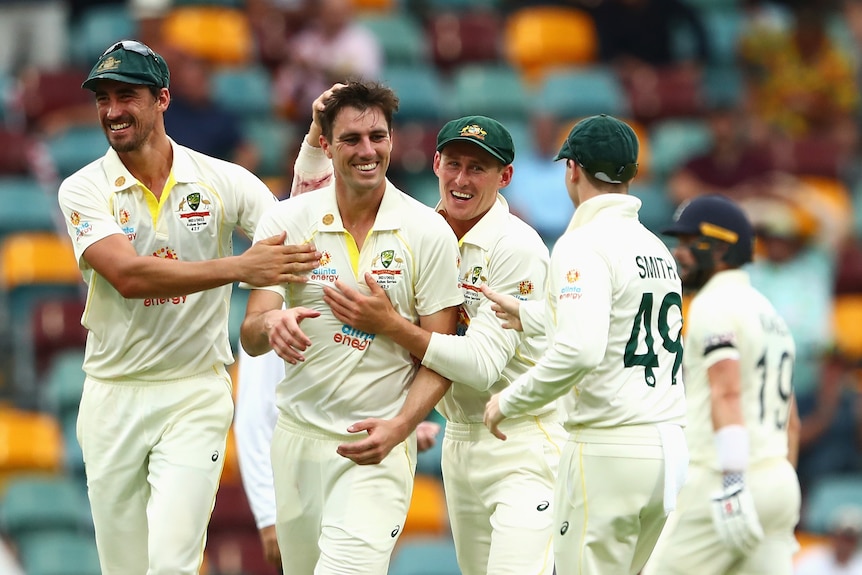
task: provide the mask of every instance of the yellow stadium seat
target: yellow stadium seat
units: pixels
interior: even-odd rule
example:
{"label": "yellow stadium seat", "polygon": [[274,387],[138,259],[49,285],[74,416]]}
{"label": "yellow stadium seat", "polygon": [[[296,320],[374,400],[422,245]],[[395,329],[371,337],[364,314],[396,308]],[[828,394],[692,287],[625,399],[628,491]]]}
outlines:
{"label": "yellow stadium seat", "polygon": [[56,473],[62,470],[64,452],[62,434],[58,422],[49,414],[23,411],[7,406],[0,406],[0,479],[4,483],[9,477],[22,472],[37,472]]}
{"label": "yellow stadium seat", "polygon": [[585,65],[596,61],[598,49],[598,41],[594,23],[588,13],[574,8],[547,6],[535,6],[521,9],[509,16],[505,24],[504,42],[506,56],[511,64],[520,71],[527,82],[532,84],[540,80],[544,72],[553,67]]}
{"label": "yellow stadium seat", "polygon": [[162,25],[162,36],[165,43],[218,65],[239,65],[249,63],[253,52],[253,36],[250,24],[243,10],[210,5],[179,6],[169,13]]}
{"label": "yellow stadium seat", "polygon": [[862,294],[839,294],[834,298],[833,316],[835,340],[837,350],[851,358],[858,359],[862,358]]}
{"label": "yellow stadium seat", "polygon": [[395,0],[352,0],[353,9],[360,12],[389,12],[394,10],[396,4]]}
{"label": "yellow stadium seat", "polygon": [[439,478],[422,475],[416,475],[411,503],[403,531],[403,536],[432,536],[445,534],[448,529],[448,519],[445,498],[442,483]]}
{"label": "yellow stadium seat", "polygon": [[82,280],[70,241],[66,238],[50,233],[26,233],[12,234],[5,238],[0,246],[0,274],[4,289],[9,290],[22,285],[31,284],[67,284],[78,285]]}

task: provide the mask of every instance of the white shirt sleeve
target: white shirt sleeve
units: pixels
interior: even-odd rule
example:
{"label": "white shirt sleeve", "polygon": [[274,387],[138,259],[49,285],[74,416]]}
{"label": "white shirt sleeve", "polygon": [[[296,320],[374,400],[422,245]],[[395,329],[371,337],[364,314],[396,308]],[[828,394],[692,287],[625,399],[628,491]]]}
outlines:
{"label": "white shirt sleeve", "polygon": [[330,160],[322,149],[308,144],[303,136],[301,147],[294,165],[294,176],[290,196],[293,197],[306,192],[322,188],[329,184],[334,175],[334,171]]}
{"label": "white shirt sleeve", "polygon": [[519,314],[524,335],[528,337],[533,337],[545,335],[546,325],[546,303],[541,299],[536,299],[522,302],[519,310]]}
{"label": "white shirt sleeve", "polygon": [[[542,406],[562,396],[573,388],[588,373],[597,367],[604,356],[608,341],[612,296],[611,271],[607,262],[594,251],[584,248],[577,251],[570,250],[552,263],[548,297],[557,301],[556,310],[550,309],[546,312],[553,318],[554,332],[549,338],[547,350],[537,364],[500,394],[500,410],[507,417],[524,413]],[[578,285],[579,291],[574,294],[567,290],[566,275],[577,269],[579,276]]]}
{"label": "white shirt sleeve", "polygon": [[244,489],[259,529],[275,524],[276,509],[270,450],[271,439],[277,416],[275,397],[276,385],[284,378],[284,361],[273,352],[252,358],[240,346],[238,362],[238,390],[234,428],[240,472]]}

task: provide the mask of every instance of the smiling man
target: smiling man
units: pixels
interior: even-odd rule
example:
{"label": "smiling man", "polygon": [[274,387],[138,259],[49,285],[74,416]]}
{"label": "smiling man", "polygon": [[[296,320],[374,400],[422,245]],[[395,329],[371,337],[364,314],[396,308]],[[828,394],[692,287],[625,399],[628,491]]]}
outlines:
{"label": "smiling man", "polygon": [[[415,429],[446,391],[450,382],[427,368],[415,365],[408,352],[389,339],[337,318],[323,301],[324,286],[336,281],[359,290],[370,273],[384,286],[398,315],[426,330],[454,333],[458,306],[463,299],[457,283],[457,242],[441,216],[394,187],[386,178],[392,146],[391,121],[399,100],[389,88],[375,83],[351,82],[332,93],[321,110],[314,111],[321,130],[317,142],[336,176],[328,186],[283,201],[263,219],[255,240],[286,231],[291,240],[314,244],[323,255],[305,286],[276,285],[252,291],[241,331],[242,346],[253,356],[274,349],[286,362],[286,378],[276,387],[279,412],[271,448],[276,498],[276,529],[285,575],[352,573],[384,575],[409,508],[416,460]],[[295,334],[309,347],[306,358],[290,343]]]}
{"label": "smiling man", "polygon": [[[454,382],[436,408],[447,420],[441,464],[449,514],[460,570],[466,575],[517,575],[531,573],[550,575],[553,571],[553,487],[565,434],[553,401],[505,424],[511,440],[503,445],[482,425],[484,406],[492,394],[503,389],[533,364],[544,350],[544,337],[528,337],[516,331],[503,329],[478,287],[485,283],[524,300],[538,300],[544,291],[548,269],[548,249],[535,231],[511,213],[500,192],[513,178],[514,145],[509,131],[495,119],[476,115],[450,120],[438,133],[433,169],[439,180],[440,201],[436,208],[458,237],[460,249],[460,284],[463,302],[458,313],[458,336],[431,333],[400,316],[392,306],[380,278],[366,278],[370,296],[338,280],[336,289],[327,287],[325,300],[337,318],[361,330],[394,340],[430,368]],[[319,181],[333,172],[325,158],[309,142],[320,128],[313,123],[295,170],[309,181]],[[299,341],[296,353],[307,349]]]}

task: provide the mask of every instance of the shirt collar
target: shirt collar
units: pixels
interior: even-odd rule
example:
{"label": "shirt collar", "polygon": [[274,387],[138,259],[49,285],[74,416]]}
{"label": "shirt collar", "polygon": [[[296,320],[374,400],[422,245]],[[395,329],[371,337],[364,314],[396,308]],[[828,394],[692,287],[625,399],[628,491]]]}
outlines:
{"label": "shirt collar", "polygon": [[[123,163],[114,149],[110,146],[103,163],[105,173],[114,193],[126,190],[138,184],[138,180],[133,176]],[[177,183],[190,183],[199,181],[199,177],[187,149],[176,144],[173,140],[169,138],[173,154],[173,161],[172,172]]]}
{"label": "shirt collar", "polygon": [[[386,185],[379,209],[372,227],[372,231],[379,231],[400,229],[402,221],[401,214],[403,207],[401,200],[401,191],[386,179]],[[319,207],[319,212],[323,214],[318,222],[318,230],[326,232],[344,232],[345,230],[338,208],[335,191],[335,182],[322,189],[320,195],[316,202]]]}
{"label": "shirt collar", "polygon": [[580,227],[593,220],[609,216],[617,218],[637,219],[638,210],[641,206],[641,199],[628,194],[614,193],[604,193],[589,199],[577,207],[567,230],[570,231]]}
{"label": "shirt collar", "polygon": [[[500,234],[500,230],[507,226],[507,220],[510,213],[508,204],[504,197],[498,193],[496,201],[480,220],[460,239],[460,244],[466,243],[475,245],[484,250],[490,250],[493,245]],[[440,203],[436,209],[441,209]]]}
{"label": "shirt collar", "polygon": [[716,289],[721,289],[733,285],[750,285],[750,278],[746,270],[740,269],[731,269],[718,272],[711,277],[703,286],[700,290],[701,293]]}

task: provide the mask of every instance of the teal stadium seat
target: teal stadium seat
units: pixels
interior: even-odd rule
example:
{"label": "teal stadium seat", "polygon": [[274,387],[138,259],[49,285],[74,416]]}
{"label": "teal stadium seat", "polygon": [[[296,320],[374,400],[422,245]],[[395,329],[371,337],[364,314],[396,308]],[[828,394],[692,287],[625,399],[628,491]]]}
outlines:
{"label": "teal stadium seat", "polygon": [[299,139],[305,136],[299,132],[296,125],[283,120],[270,117],[259,117],[255,118],[247,118],[242,125],[246,137],[255,144],[260,155],[260,163],[254,172],[261,178],[276,177],[284,175],[288,160],[288,151],[291,145],[299,145]]}
{"label": "teal stadium seat", "polygon": [[75,24],[72,37],[76,40],[70,44],[72,60],[87,68],[92,65],[111,44],[124,39],[138,38],[138,27],[126,2],[117,4],[90,6],[83,11]]}
{"label": "teal stadium seat", "polygon": [[719,6],[713,8],[705,9],[700,12],[712,50],[714,64],[731,64],[737,61],[739,41],[743,27],[745,14],[739,9]]}
{"label": "teal stadium seat", "polygon": [[801,523],[806,531],[819,534],[825,534],[829,532],[830,524],[836,512],[842,508],[848,506],[862,509],[862,477],[851,475],[844,476],[829,476],[821,478],[810,488],[807,498],[807,503],[804,509]]}
{"label": "teal stadium seat", "polygon": [[84,353],[84,349],[69,349],[58,354],[54,357],[46,374],[44,385],[44,409],[56,416],[62,426],[75,422],[84,385],[85,375],[82,368]]}
{"label": "teal stadium seat", "polygon": [[650,145],[652,156],[652,171],[655,177],[662,178],[666,177],[690,158],[707,150],[712,143],[712,136],[706,121],[702,119],[668,119],[654,123],[650,129]]}
{"label": "teal stadium seat", "polygon": [[100,575],[101,571],[94,537],[92,535],[73,533],[49,533],[30,538],[20,549],[22,563],[27,575]]}
{"label": "teal stadium seat", "polygon": [[574,119],[604,113],[620,117],[628,117],[630,113],[628,97],[613,68],[602,66],[591,67],[558,69],[548,72],[539,89],[538,102],[538,109],[551,114],[560,119]]}
{"label": "teal stadium seat", "polygon": [[55,229],[55,214],[59,214],[59,208],[34,178],[26,176],[0,177],[0,239],[12,233],[34,231],[50,231]]}
{"label": "teal stadium seat", "polygon": [[413,65],[399,65],[387,66],[382,75],[382,81],[394,90],[399,99],[399,108],[395,115],[395,119],[399,122],[418,121],[438,121],[444,117],[446,95],[443,81],[435,68],[427,64],[417,64]]}
{"label": "teal stadium seat", "polygon": [[46,139],[48,153],[60,178],[65,178],[84,166],[101,157],[107,152],[109,145],[101,126],[77,126],[60,133],[51,136]]}
{"label": "teal stadium seat", "polygon": [[229,328],[229,338],[232,349],[234,353],[238,352],[240,343],[239,342],[241,324],[245,316],[246,308],[251,290],[242,288],[235,284],[232,291],[230,303],[230,308],[228,324]]}
{"label": "teal stadium seat", "polygon": [[642,201],[642,205],[639,211],[639,219],[644,226],[664,239],[661,235],[661,231],[667,227],[672,221],[675,208],[674,204],[670,201],[665,185],[661,182],[645,178],[636,177],[631,183],[629,193]]}
{"label": "teal stadium seat", "polygon": [[0,505],[0,524],[5,532],[19,545],[23,545],[35,534],[53,532],[92,533],[92,520],[86,495],[81,485],[69,477],[58,476],[20,475],[12,478],[9,482]]}
{"label": "teal stadium seat", "polygon": [[403,540],[396,549],[390,565],[389,575],[462,575],[457,563],[453,540],[446,538],[412,538]]}
{"label": "teal stadium seat", "polygon": [[503,65],[491,65],[473,64],[460,67],[453,72],[453,81],[452,109],[449,114],[454,117],[477,114],[490,116],[504,123],[510,119],[522,119],[528,116],[529,104],[528,93],[519,75],[513,68]]}
{"label": "teal stadium seat", "polygon": [[429,47],[426,39],[426,35],[418,20],[409,14],[397,11],[393,12],[359,15],[357,19],[358,23],[371,31],[379,42],[384,58],[384,63],[386,67],[397,65],[409,65],[428,62],[429,56]]}
{"label": "teal stadium seat", "polygon": [[273,112],[272,87],[271,79],[266,69],[259,65],[252,65],[243,67],[219,68],[214,71],[211,81],[213,99],[234,113],[241,118],[252,118],[271,117]]}
{"label": "teal stadium seat", "polygon": [[421,2],[426,10],[431,13],[436,13],[449,11],[454,12],[465,12],[483,10],[500,11],[503,7],[503,0],[423,0]]}

